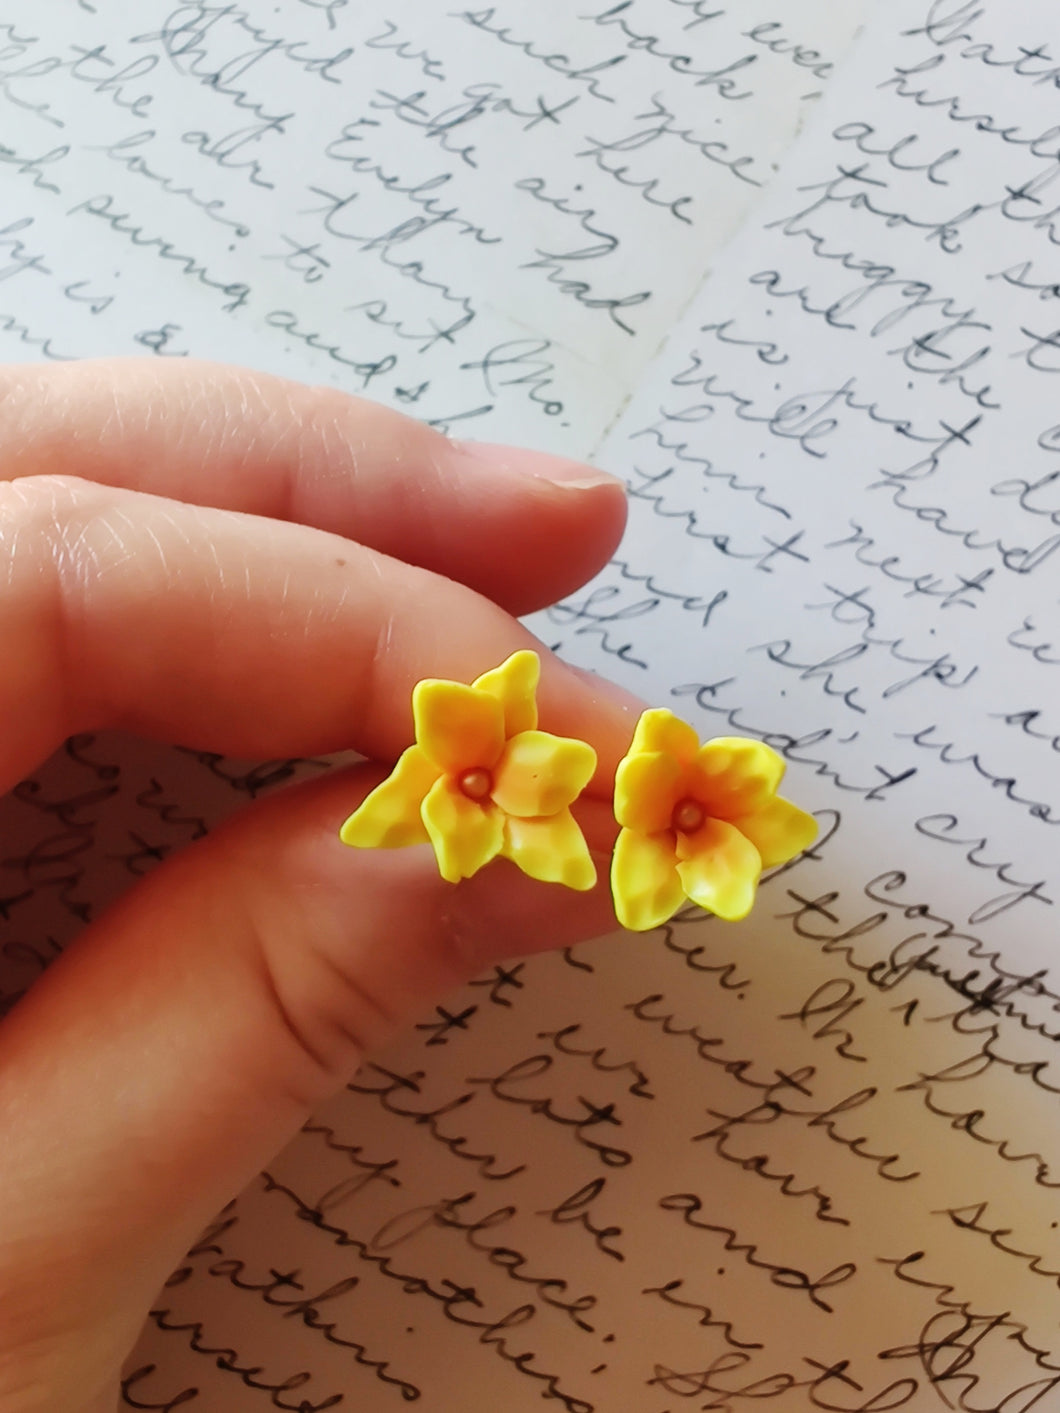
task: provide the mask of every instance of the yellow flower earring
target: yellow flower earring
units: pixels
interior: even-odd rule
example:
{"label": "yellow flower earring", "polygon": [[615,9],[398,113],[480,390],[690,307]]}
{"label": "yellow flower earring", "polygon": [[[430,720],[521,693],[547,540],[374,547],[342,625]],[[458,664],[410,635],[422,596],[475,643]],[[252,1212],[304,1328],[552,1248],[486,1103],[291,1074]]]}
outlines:
{"label": "yellow flower earring", "polygon": [[583,891],[593,887],[597,876],[584,838],[569,808],[588,783],[596,767],[596,754],[588,744],[537,730],[536,690],[541,666],[535,652],[523,650],[469,684],[431,678],[416,684],[412,700],[416,742],[403,753],[391,774],[344,823],[339,834],[344,843],[358,847],[391,848],[431,842],[442,878],[454,883],[471,876],[496,856],[507,857],[531,877]]}
{"label": "yellow flower earring", "polygon": [[645,931],[664,923],[687,898],[725,920],[739,920],[751,912],[762,868],[786,862],[811,845],[818,831],[815,819],[775,793],[786,767],[778,753],[759,741],[737,737],[713,739],[701,745],[693,728],[664,708],[642,714],[629,751],[616,775],[615,816],[621,828],[614,852],[611,878],[617,918],[629,930]]}
{"label": "yellow flower earring", "polygon": [[[471,876],[497,856],[510,858],[530,877],[580,890],[592,889],[597,877],[585,840],[569,808],[593,776],[597,755],[587,743],[538,731],[536,697],[540,666],[536,653],[522,650],[469,685],[435,678],[418,682],[412,700],[416,742],[403,753],[391,774],[342,825],[340,839],[357,848],[395,848],[431,842],[442,878],[454,883]],[[717,738],[701,745],[693,728],[664,708],[644,711],[615,780],[614,813],[621,828],[612,859],[611,882],[617,920],[629,930],[646,931],[663,923],[688,899],[725,920],[739,920],[751,911],[762,869],[786,862],[811,845],[818,831],[815,819],[775,793],[785,770],[783,758],[761,742],[743,737]]]}

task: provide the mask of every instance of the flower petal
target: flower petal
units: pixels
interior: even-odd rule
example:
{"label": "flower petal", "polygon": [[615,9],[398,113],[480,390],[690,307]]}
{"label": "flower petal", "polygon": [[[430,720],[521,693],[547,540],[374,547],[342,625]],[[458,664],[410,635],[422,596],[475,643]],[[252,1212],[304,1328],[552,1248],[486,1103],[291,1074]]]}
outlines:
{"label": "flower petal", "polygon": [[497,698],[503,708],[505,737],[511,737],[521,732],[535,729],[539,721],[535,696],[540,674],[540,662],[537,654],[529,650],[521,650],[511,655],[502,665],[476,678],[472,686]]}
{"label": "flower petal", "polygon": [[346,820],[340,831],[340,840],[349,845],[368,848],[394,848],[428,842],[428,835],[420,815],[421,804],[439,775],[439,770],[420,748],[414,745],[406,750],[398,760],[390,776],[370,793],[355,812]]}
{"label": "flower petal", "polygon": [[656,708],[644,711],[638,721],[628,755],[644,752],[660,752],[669,754],[682,762],[691,762],[699,747],[699,739],[694,729],[687,723],[665,708]]}
{"label": "flower petal", "polygon": [[776,797],[753,814],[735,818],[731,822],[758,850],[765,868],[787,862],[810,846],[817,836],[818,826],[815,818],[784,798]]}
{"label": "flower petal", "polygon": [[533,819],[510,817],[505,821],[505,840],[502,853],[530,877],[547,882],[555,882],[579,891],[591,890],[596,880],[596,872],[584,837],[570,810],[564,809],[549,818]]}
{"label": "flower petal", "polygon": [[707,806],[712,817],[731,819],[756,812],[774,796],[786,768],[783,759],[776,751],[759,741],[738,737],[714,738],[703,745],[696,758],[697,789],[695,793]]}
{"label": "flower petal", "polygon": [[507,814],[523,818],[553,815],[571,804],[588,784],[596,767],[596,752],[583,741],[534,730],[522,732],[508,741],[494,770],[492,799]]}
{"label": "flower petal", "polygon": [[680,796],[687,770],[675,756],[658,750],[627,755],[619,765],[616,775],[614,795],[614,815],[620,825],[644,834],[653,834],[670,829],[674,808]]}
{"label": "flower petal", "polygon": [[433,846],[441,875],[446,881],[454,883],[471,876],[498,854],[503,846],[503,815],[489,803],[483,805],[466,797],[451,779],[443,777],[436,781],[423,801],[421,809],[422,819]]}
{"label": "flower petal", "polygon": [[726,920],[734,921],[745,917],[753,907],[761,866],[761,858],[756,848],[732,823],[710,818],[696,834],[678,837],[677,848],[680,860],[676,867],[686,895],[699,906]]}
{"label": "flower petal", "polygon": [[632,931],[645,931],[660,925],[672,916],[684,899],[684,890],[677,871],[677,862],[672,836],[668,834],[646,835],[624,828],[619,835],[613,855],[611,879],[616,915],[622,926]]}
{"label": "flower petal", "polygon": [[416,684],[412,699],[417,743],[445,774],[455,775],[466,769],[478,767],[491,769],[499,757],[505,741],[503,708],[496,697],[467,685],[439,679],[427,679]]}

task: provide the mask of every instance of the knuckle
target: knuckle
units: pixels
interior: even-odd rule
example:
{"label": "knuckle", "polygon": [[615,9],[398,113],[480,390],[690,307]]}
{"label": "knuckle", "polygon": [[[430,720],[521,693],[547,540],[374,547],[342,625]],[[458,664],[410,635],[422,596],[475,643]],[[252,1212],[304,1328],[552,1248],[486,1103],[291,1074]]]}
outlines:
{"label": "knuckle", "polygon": [[71,591],[85,580],[83,544],[87,527],[105,518],[114,500],[114,491],[75,477],[59,474],[0,481],[0,552],[6,564],[10,584],[35,601],[45,594],[61,609]]}

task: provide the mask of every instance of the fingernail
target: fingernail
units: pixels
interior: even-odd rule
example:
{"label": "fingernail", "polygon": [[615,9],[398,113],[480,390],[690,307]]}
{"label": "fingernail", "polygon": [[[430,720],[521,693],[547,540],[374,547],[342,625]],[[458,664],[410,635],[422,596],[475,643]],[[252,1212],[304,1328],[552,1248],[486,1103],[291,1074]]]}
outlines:
{"label": "fingernail", "polygon": [[496,472],[527,477],[569,489],[584,490],[605,486],[618,487],[625,491],[624,483],[618,478],[584,463],[541,452],[498,444],[469,441],[454,441],[453,446],[460,453],[480,463],[488,463]]}

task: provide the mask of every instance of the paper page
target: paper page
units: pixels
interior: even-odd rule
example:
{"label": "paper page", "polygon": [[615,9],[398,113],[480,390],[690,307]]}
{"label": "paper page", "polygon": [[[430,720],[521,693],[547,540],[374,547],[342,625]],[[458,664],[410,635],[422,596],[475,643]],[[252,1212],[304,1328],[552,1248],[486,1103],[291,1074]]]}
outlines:
{"label": "paper page", "polygon": [[[738,927],[681,917],[670,928],[496,970],[439,1007],[404,1044],[374,1061],[202,1238],[159,1297],[125,1383],[131,1408],[387,1407],[630,1410],[1050,1410],[1060,1401],[1057,986],[1053,961],[1057,772],[1053,669],[1060,660],[1054,329],[1055,18],[1042,0],[991,6],[902,1],[882,10],[786,168],[603,450],[635,488],[631,532],[612,572],[537,624],[567,654],[672,705],[704,732],[763,735],[789,759],[786,793],[819,811],[823,838],[804,860],[766,880],[754,915]],[[166,757],[104,737],[76,742],[6,808],[22,844],[4,872],[9,954],[27,976],[81,909],[88,851],[109,855],[114,888],[270,780],[326,768],[312,761],[241,767],[204,754]],[[136,827],[120,812],[126,796],[139,801]]]}
{"label": "paper page", "polygon": [[16,360],[128,353],[211,356],[332,384],[395,404],[458,434],[520,440],[585,455],[702,280],[710,253],[737,226],[812,105],[866,6],[803,0],[790,17],[775,1],[623,0],[572,7],[564,0],[468,8],[422,0],[350,5],[347,0],[292,0],[269,5],[7,0],[0,25],[0,177],[6,205],[0,227],[0,356]]}
{"label": "paper page", "polygon": [[[685,1239],[678,1290],[763,1349],[730,1344],[718,1330],[672,1355],[669,1320],[650,1343],[669,1374],[637,1407],[741,1408],[751,1396],[779,1407],[1020,1409],[1060,1407],[1060,1130],[1060,974],[1057,967],[1060,528],[1057,450],[1058,155],[1056,10],[1047,4],[968,5],[940,1],[893,5],[850,62],[752,224],[723,260],[603,453],[629,475],[634,501],[627,545],[598,583],[548,617],[564,653],[589,654],[639,690],[664,680],[670,703],[704,733],[761,736],[788,757],[790,793],[819,810],[824,837],[809,859],[772,879],[750,926],[675,927],[644,968],[645,1000],[620,997],[685,1054],[666,1158],[640,1193],[659,1214],[659,1243]],[[594,1018],[593,1041],[628,1056],[627,1033]],[[657,1288],[665,1261],[655,1252],[634,1285]],[[731,1279],[737,1260],[755,1268],[738,1294]]]}

